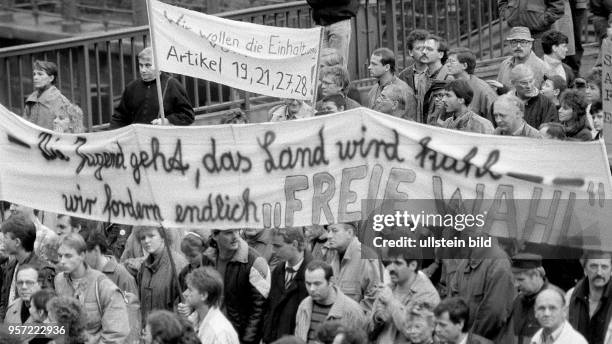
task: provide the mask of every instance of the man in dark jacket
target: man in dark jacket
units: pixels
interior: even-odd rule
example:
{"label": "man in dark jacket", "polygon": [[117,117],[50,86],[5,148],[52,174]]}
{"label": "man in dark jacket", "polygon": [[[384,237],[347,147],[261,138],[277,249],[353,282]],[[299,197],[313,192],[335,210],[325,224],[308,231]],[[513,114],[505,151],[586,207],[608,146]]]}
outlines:
{"label": "man in dark jacket", "polygon": [[[6,312],[8,306],[18,298],[16,282],[16,272],[19,266],[27,264],[39,270],[39,285],[53,288],[54,269],[44,267],[44,263],[40,259],[34,252],[34,244],[36,237],[36,231],[34,223],[22,214],[14,214],[2,224],[1,229],[4,235],[5,247],[6,251],[12,257],[1,267],[0,315],[0,322],[4,319]],[[50,286],[46,276],[51,276]]]}
{"label": "man in dark jacket", "polygon": [[145,48],[138,56],[140,74],[141,78],[133,81],[126,86],[119,104],[113,114],[110,123],[110,130],[136,123],[164,125],[191,125],[194,120],[194,111],[185,89],[179,81],[165,74],[160,75],[165,118],[159,118],[159,105],[156,81],[158,72],[153,64],[152,48]]}
{"label": "man in dark jacket", "polygon": [[264,331],[263,342],[268,343],[273,342],[284,335],[293,335],[295,328],[296,314],[300,302],[308,296],[304,279],[305,268],[312,259],[309,253],[305,251],[305,238],[302,228],[293,227],[275,230],[272,237],[273,249],[275,253],[281,261],[272,273],[269,307],[264,320]]}
{"label": "man in dark jacket", "polygon": [[249,247],[245,241],[238,235],[238,229],[231,230],[214,230],[212,237],[217,248],[215,257],[211,257],[215,264],[216,268],[224,279],[225,314],[236,330],[242,344],[258,344],[262,337],[263,323],[267,300],[270,290],[270,271],[265,259],[259,255],[255,249]]}
{"label": "man in dark jacket", "polygon": [[[491,238],[492,242],[491,247],[472,248],[467,259],[462,259],[458,266],[456,275],[451,283],[451,296],[459,296],[466,300],[469,307],[469,324],[470,332],[477,334],[490,340],[495,341],[502,333],[510,313],[515,294],[514,290],[510,287],[513,283],[513,278],[511,270],[510,259],[497,243],[495,238]],[[475,229],[464,234],[475,238],[487,236],[482,231]]]}
{"label": "man in dark jacket", "polygon": [[340,56],[344,58],[343,66],[347,68],[350,39],[352,27],[351,26],[351,18],[355,17],[359,8],[359,0],[306,0],[313,10],[312,17],[316,24],[324,27],[324,32],[322,48],[332,48],[336,50]]}
{"label": "man in dark jacket", "polygon": [[512,308],[512,312],[507,324],[509,331],[507,335],[513,338],[512,343],[523,344],[529,344],[532,337],[541,327],[535,316],[534,306],[537,295],[543,290],[549,286],[542,263],[542,257],[535,254],[525,253],[521,253],[512,257],[512,270],[519,293],[514,302]]}
{"label": "man in dark jacket", "polygon": [[568,307],[568,320],[574,329],[581,333],[590,344],[603,344],[608,326],[612,317],[612,287],[610,282],[610,278],[612,273],[612,254],[608,253],[587,252],[582,260],[584,269],[585,277],[577,283],[576,287],[568,291],[569,306]]}
{"label": "man in dark jacket", "polygon": [[457,297],[453,297],[444,300],[434,308],[434,314],[436,318],[435,323],[435,337],[444,343],[455,344],[491,344],[493,342],[469,331],[470,312],[467,304],[464,299]]}
{"label": "man in dark jacket", "polygon": [[511,92],[525,103],[524,115],[524,119],[526,123],[534,128],[538,128],[542,123],[551,122],[559,122],[558,113],[556,107],[552,101],[540,93],[535,81],[533,72],[529,66],[524,65],[518,65],[511,70],[510,77],[511,83],[515,90]]}
{"label": "man in dark jacket", "polygon": [[499,12],[508,23],[510,27],[523,26],[529,28],[535,40],[533,47],[536,54],[541,57],[543,53],[541,48],[540,39],[543,32],[550,30],[552,25],[564,15],[564,0],[518,0],[514,1],[504,0],[498,0],[498,4]]}

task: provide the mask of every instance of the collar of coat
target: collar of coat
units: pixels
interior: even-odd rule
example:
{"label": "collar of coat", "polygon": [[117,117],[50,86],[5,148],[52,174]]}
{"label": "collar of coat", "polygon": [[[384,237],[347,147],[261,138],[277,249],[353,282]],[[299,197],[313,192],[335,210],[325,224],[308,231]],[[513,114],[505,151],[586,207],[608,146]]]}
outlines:
{"label": "collar of coat", "polygon": [[[333,285],[332,287],[336,293],[336,298],[334,302],[331,307],[326,319],[342,319],[347,308],[347,304],[348,300],[352,300],[341,291],[337,286]],[[312,314],[313,302],[314,302],[310,296],[309,298],[309,302],[306,303],[308,313]]]}
{"label": "collar of coat", "polygon": [[114,256],[105,255],[106,258],[108,258],[108,262],[102,267],[101,271],[105,273],[111,273],[115,272],[116,269],[118,264]]}
{"label": "collar of coat", "polygon": [[358,238],[354,237],[352,241],[348,245],[343,257],[342,261],[349,261],[353,255],[354,255],[356,251],[358,254],[361,254],[361,244]]}
{"label": "collar of coat", "polygon": [[39,96],[38,93],[34,92],[27,97],[26,102],[26,103],[31,102],[45,103],[49,103],[60,95],[61,95],[60,91],[53,85],[52,85],[41,94]]}
{"label": "collar of coat", "polygon": [[[241,238],[237,238],[239,243],[238,248],[230,260],[231,262],[248,263],[248,257],[249,247],[246,241]],[[218,249],[207,250],[205,254],[211,261],[216,262],[218,257]]]}

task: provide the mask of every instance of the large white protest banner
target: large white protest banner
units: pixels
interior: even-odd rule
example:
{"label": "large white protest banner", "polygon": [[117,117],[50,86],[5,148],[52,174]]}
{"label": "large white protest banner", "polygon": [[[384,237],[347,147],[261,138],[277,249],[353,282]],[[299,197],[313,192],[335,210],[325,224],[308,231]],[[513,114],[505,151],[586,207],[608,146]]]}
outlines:
{"label": "large white protest banner", "polygon": [[313,98],[316,84],[321,28],[303,29],[283,28],[230,20],[193,11],[170,5],[154,0],[150,0],[150,17],[153,42],[159,68],[164,71],[186,75],[227,85],[236,88],[260,94],[283,98],[308,100]]}
{"label": "large white protest banner", "polygon": [[463,203],[470,212],[485,216],[484,230],[496,236],[556,244],[576,241],[595,247],[612,242],[610,207],[611,182],[602,142],[583,143],[483,135],[453,131],[410,122],[362,108],[332,115],[277,123],[199,127],[168,127],[133,125],[113,131],[84,134],[59,134],[36,126],[0,107],[0,199],[48,211],[125,224],[162,225],[166,227],[202,227],[211,228],[278,227],[333,223],[359,220],[373,209],[363,205],[362,200],[426,200],[421,211],[444,212],[455,203]]}
{"label": "large white protest banner", "polygon": [[601,88],[602,102],[604,113],[603,135],[606,145],[610,164],[612,165],[612,141],[612,41],[607,38],[602,41],[601,51],[602,55],[602,83]]}

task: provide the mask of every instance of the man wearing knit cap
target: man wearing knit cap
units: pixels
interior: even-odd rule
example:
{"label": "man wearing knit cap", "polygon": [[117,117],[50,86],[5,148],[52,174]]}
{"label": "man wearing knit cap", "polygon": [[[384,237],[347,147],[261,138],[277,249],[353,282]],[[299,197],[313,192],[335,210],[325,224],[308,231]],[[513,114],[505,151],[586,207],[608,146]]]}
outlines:
{"label": "man wearing knit cap", "polygon": [[511,29],[509,34],[506,38],[506,42],[512,54],[512,56],[503,61],[500,66],[497,80],[506,86],[511,86],[510,71],[516,66],[520,64],[524,64],[530,67],[534,73],[534,78],[536,83],[536,87],[539,88],[543,80],[543,76],[548,73],[548,67],[532,50],[534,41],[528,28],[519,26]]}
{"label": "man wearing knit cap", "polygon": [[539,292],[546,288],[549,284],[547,281],[544,268],[542,266],[542,257],[536,254],[526,253],[521,253],[512,257],[512,270],[514,278],[514,284],[519,293],[514,301],[510,318],[507,324],[509,333],[507,335],[513,339],[512,342],[519,344],[528,344],[533,336],[538,330],[540,326],[535,316],[534,306],[536,298]]}

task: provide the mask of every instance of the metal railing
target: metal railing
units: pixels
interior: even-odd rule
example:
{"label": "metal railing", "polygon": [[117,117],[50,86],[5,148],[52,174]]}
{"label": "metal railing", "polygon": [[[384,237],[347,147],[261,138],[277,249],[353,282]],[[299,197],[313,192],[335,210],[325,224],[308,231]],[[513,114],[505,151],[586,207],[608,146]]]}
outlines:
{"label": "metal railing", "polygon": [[[106,28],[110,25],[117,27],[129,27],[143,24],[141,18],[146,19],[146,9],[145,0],[69,0],[62,4],[63,0],[4,0],[10,2],[8,10],[23,11],[33,11],[42,14],[62,16],[65,10],[62,7],[66,5],[72,8],[71,10],[76,14],[76,18],[70,18],[83,22],[95,22],[104,23]],[[221,9],[230,5],[235,8],[238,6],[221,0],[163,0],[164,2],[192,10],[213,14],[221,12]],[[245,3],[243,7],[251,7],[259,5],[283,3],[283,0],[243,0]]]}
{"label": "metal railing", "polygon": [[[57,63],[60,68],[57,83],[63,93],[82,107],[86,115],[86,126],[91,130],[109,121],[112,111],[126,84],[138,77],[137,53],[146,46],[149,32],[147,25],[98,34],[0,49],[0,102],[18,113],[22,112],[25,97],[32,91],[31,76],[32,62],[37,59],[49,60]],[[478,56],[481,64],[498,59],[506,53],[503,41],[506,25],[498,18],[496,0],[363,0],[360,10],[354,22],[348,65],[352,80],[367,79],[369,75],[367,67],[371,51],[378,47],[386,46],[396,51],[398,71],[404,67],[409,59],[405,36],[414,28],[426,29],[447,39],[451,46],[462,46],[471,48]],[[182,76],[177,76],[184,85],[198,113],[206,113],[240,106],[247,110],[253,105],[270,99],[265,97],[255,97],[251,94],[208,81]],[[223,13],[219,15],[226,18],[269,25],[291,27],[310,27],[314,25],[311,16],[311,9],[304,0]]]}

